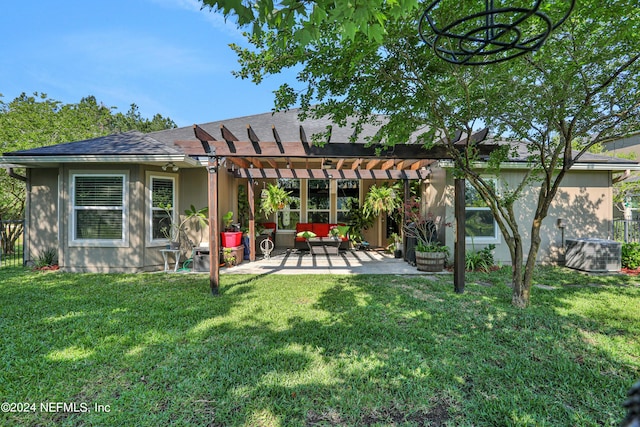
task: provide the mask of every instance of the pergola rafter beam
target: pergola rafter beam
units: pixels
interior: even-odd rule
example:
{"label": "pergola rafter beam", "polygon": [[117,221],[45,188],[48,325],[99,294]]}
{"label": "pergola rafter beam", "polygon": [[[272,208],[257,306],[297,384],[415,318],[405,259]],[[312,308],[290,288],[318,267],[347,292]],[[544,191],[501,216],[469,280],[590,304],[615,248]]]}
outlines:
{"label": "pergola rafter beam", "polygon": [[222,138],[228,143],[232,143],[236,141],[239,141],[237,137],[229,130],[223,125],[220,126]]}
{"label": "pergola rafter beam", "polygon": [[270,168],[276,169],[278,168],[277,163],[273,158],[265,158],[264,161],[265,161],[272,167]]}
{"label": "pergola rafter beam", "polygon": [[396,160],[392,159],[391,159],[382,163],[381,168],[383,170],[392,169],[395,164]]}
{"label": "pergola rafter beam", "polygon": [[406,179],[426,179],[429,172],[420,170],[416,171],[398,170],[382,170],[378,169],[370,170],[328,169],[255,169],[244,168],[239,170],[239,177],[243,178],[262,179],[287,178],[308,179],[371,179],[378,180],[387,179],[391,180]]}
{"label": "pergola rafter beam", "polygon": [[[435,146],[428,150],[416,145],[396,145],[393,150],[381,150],[378,154],[374,147],[366,147],[360,144],[342,143],[335,143],[327,144],[322,147],[305,145],[300,142],[284,142],[280,143],[263,141],[260,142],[261,153],[257,153],[251,141],[219,141],[211,140],[207,143],[215,145],[216,151],[220,156],[253,157],[271,157],[312,158],[344,158],[363,159],[450,159],[451,155],[447,151],[447,147],[441,146]],[[498,146],[481,144],[476,147],[480,155],[487,155]],[[185,145],[186,141],[178,141],[179,145],[187,150],[187,145],[191,145],[189,154],[197,154],[197,143]],[[462,145],[455,147],[461,150],[466,147]]]}
{"label": "pergola rafter beam", "polygon": [[410,170],[417,170],[427,166],[431,164],[431,161],[429,160],[420,160],[418,161],[417,161],[410,166]]}
{"label": "pergola rafter beam", "polygon": [[251,157],[246,159],[257,168],[262,168],[263,166],[262,162],[259,159]]}
{"label": "pergola rafter beam", "polygon": [[374,167],[380,163],[380,159],[372,159],[368,161],[366,165],[366,169],[369,170],[373,169]]}
{"label": "pergola rafter beam", "polygon": [[232,163],[239,169],[245,168],[249,168],[250,164],[247,160],[243,158],[238,158],[230,157],[226,159],[226,160]]}

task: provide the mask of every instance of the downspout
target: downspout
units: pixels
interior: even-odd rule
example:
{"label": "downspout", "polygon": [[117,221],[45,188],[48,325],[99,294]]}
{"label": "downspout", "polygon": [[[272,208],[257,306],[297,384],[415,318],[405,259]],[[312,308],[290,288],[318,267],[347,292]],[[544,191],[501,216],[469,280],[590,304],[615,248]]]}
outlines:
{"label": "downspout", "polygon": [[9,176],[15,179],[17,179],[26,183],[28,183],[28,181],[27,177],[20,175],[14,172],[14,168],[9,168],[8,171]]}

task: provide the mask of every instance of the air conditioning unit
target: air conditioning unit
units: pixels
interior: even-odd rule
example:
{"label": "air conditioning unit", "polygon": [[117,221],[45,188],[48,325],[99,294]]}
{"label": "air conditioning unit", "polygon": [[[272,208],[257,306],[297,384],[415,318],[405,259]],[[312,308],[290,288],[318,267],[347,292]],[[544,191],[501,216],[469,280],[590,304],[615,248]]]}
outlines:
{"label": "air conditioning unit", "polygon": [[621,270],[621,243],[616,241],[592,238],[582,238],[580,239],[567,239],[565,251],[565,266],[571,268],[588,272],[616,272]]}

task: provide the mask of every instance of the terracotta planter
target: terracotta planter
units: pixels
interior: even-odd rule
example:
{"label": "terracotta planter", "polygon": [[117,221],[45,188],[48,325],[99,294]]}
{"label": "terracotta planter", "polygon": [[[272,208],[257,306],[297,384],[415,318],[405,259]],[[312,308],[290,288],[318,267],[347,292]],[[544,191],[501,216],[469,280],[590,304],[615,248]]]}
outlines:
{"label": "terracotta planter", "polygon": [[446,258],[446,252],[421,252],[415,251],[416,259],[416,266],[419,271],[434,272],[439,272],[443,270]]}

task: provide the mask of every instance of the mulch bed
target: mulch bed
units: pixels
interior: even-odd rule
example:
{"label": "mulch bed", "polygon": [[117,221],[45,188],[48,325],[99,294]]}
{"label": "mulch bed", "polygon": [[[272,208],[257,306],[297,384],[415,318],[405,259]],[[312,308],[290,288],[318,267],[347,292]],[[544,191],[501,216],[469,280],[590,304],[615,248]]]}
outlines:
{"label": "mulch bed", "polygon": [[632,276],[636,276],[640,275],[640,267],[639,267],[635,269],[623,268],[619,271],[623,274],[631,275]]}
{"label": "mulch bed", "polygon": [[34,270],[39,271],[55,271],[59,270],[59,266],[57,265],[49,265],[51,266],[34,267]]}

